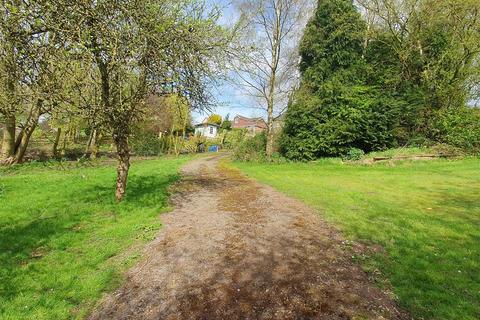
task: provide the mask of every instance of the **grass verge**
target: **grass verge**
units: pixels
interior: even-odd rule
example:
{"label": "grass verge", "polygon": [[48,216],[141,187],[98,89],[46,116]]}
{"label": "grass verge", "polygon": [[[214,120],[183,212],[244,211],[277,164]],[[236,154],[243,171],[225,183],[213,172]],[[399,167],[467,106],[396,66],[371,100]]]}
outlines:
{"label": "grass verge", "polygon": [[385,252],[366,257],[362,264],[371,273],[379,273],[388,279],[401,304],[416,318],[437,319],[480,319],[480,160],[472,158],[456,161],[440,160],[421,162],[401,162],[394,166],[380,164],[371,166],[357,165],[347,165],[335,160],[321,160],[316,163],[295,163],[274,165],[253,163],[234,163],[234,165],[250,176],[274,187],[287,194],[298,198],[319,211],[326,219],[341,229],[347,237],[354,240],[383,246]]}
{"label": "grass verge", "polygon": [[3,169],[0,173],[0,319],[52,319],[83,318],[105,291],[113,290],[120,282],[124,271],[130,266],[141,251],[142,245],[152,239],[161,225],[158,214],[167,210],[168,186],[179,178],[178,170],[188,157],[137,161],[132,164],[126,200],[119,205],[114,202],[115,169],[113,164],[93,167],[69,168],[54,166],[29,165],[12,169]]}

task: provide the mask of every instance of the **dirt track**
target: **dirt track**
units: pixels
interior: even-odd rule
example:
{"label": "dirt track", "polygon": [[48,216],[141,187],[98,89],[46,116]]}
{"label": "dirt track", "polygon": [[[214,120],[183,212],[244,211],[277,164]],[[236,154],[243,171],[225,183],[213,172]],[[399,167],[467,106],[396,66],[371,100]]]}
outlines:
{"label": "dirt track", "polygon": [[370,283],[366,274],[351,260],[351,256],[342,244],[340,235],[319,218],[313,211],[301,203],[283,195],[269,187],[257,183],[246,178],[238,172],[221,166],[218,155],[193,161],[184,168],[184,178],[175,188],[177,192],[173,200],[177,209],[170,213],[162,216],[164,226],[157,239],[147,247],[143,260],[128,272],[126,281],[122,287],[103,301],[101,307],[89,318],[99,319],[407,319],[390,298]]}

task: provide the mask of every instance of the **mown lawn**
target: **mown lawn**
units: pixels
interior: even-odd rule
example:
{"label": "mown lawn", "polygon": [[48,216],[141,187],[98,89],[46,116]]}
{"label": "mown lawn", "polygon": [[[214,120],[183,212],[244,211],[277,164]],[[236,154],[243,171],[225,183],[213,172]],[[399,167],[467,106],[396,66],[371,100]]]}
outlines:
{"label": "mown lawn", "polygon": [[123,271],[130,266],[141,251],[142,244],[152,239],[161,225],[158,214],[167,210],[168,186],[178,178],[178,169],[188,158],[137,161],[133,163],[129,180],[128,194],[124,202],[117,206],[113,199],[115,176],[115,164],[79,168],[63,169],[57,165],[46,167],[34,165],[0,171],[0,319],[52,319],[83,318],[105,291],[112,290],[121,280]]}
{"label": "mown lawn", "polygon": [[265,164],[239,163],[234,164],[248,175],[302,200],[314,208],[329,221],[342,230],[347,237],[370,244],[379,244],[385,249],[385,253],[376,254],[362,261],[365,268],[370,272],[381,271],[381,278],[388,278],[400,302],[416,319],[480,319],[480,159],[466,159],[457,161],[440,160],[436,161],[398,163],[393,166],[381,164],[372,166],[344,164],[337,160],[325,160],[308,164],[302,163],[271,165]]}

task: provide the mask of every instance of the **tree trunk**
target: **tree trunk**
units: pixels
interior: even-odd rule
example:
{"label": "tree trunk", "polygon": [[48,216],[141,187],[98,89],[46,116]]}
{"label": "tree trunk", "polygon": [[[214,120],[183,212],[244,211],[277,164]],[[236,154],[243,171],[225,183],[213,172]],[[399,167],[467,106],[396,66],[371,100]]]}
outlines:
{"label": "tree trunk", "polygon": [[26,130],[26,128],[31,121],[31,111],[30,114],[25,124],[21,129],[19,133],[16,138],[15,142],[14,151],[14,155],[19,148],[24,135]]}
{"label": "tree trunk", "polygon": [[41,110],[42,101],[38,101],[36,106],[34,106],[29,116],[27,123],[26,123],[19,140],[18,145],[15,151],[15,158],[13,163],[19,163],[23,162],[24,157],[31,137],[38,124],[39,118],[41,113],[40,108]]}
{"label": "tree trunk", "polygon": [[35,129],[37,125],[38,121],[35,122],[25,128],[24,134],[23,134],[19,145],[16,151],[14,163],[19,163],[23,162],[24,157],[30,140],[31,136]]}
{"label": "tree trunk", "polygon": [[75,144],[76,127],[75,126],[73,127],[69,130],[69,140],[70,144]]}
{"label": "tree trunk", "polygon": [[69,133],[69,129],[67,129],[64,133],[63,141],[62,146],[61,153],[59,153],[63,156],[67,155],[66,154],[66,150],[68,137]]}
{"label": "tree trunk", "polygon": [[95,129],[94,129],[92,137],[91,146],[91,151],[90,158],[92,159],[96,159],[98,154],[99,144],[100,137],[99,130]]}
{"label": "tree trunk", "polygon": [[58,155],[58,145],[60,140],[61,134],[61,128],[58,128],[55,135],[55,139],[53,144],[52,151],[53,157],[57,157]]}
{"label": "tree trunk", "polygon": [[266,150],[266,154],[269,159],[272,155],[274,150],[274,141],[273,122],[274,118],[273,117],[273,101],[272,101],[268,103],[268,107],[267,114],[268,114],[267,119],[267,133]]}
{"label": "tree trunk", "polygon": [[2,44],[6,55],[2,61],[3,62],[1,67],[2,71],[7,71],[5,73],[6,83],[5,81],[6,86],[1,89],[5,90],[7,100],[10,105],[7,110],[3,110],[5,128],[4,128],[1,159],[8,159],[13,157],[15,153],[16,125],[16,119],[15,115],[16,105],[16,70],[15,47],[11,41],[6,41]]}
{"label": "tree trunk", "polygon": [[26,121],[24,126],[22,127],[20,132],[16,138],[15,142],[14,155],[15,155],[17,151],[20,147],[22,140],[27,128],[32,124],[32,118],[34,115],[34,111],[36,111],[37,110],[33,107],[31,107],[29,112],[28,117]]}
{"label": "tree trunk", "polygon": [[372,29],[374,22],[374,14],[369,10],[367,10],[366,15],[366,28],[364,36],[363,46],[362,59],[365,58],[367,49],[371,39],[370,40],[371,30]]}
{"label": "tree trunk", "polygon": [[92,142],[94,134],[94,131],[96,130],[92,130],[89,135],[88,141],[85,149],[85,156],[89,155]]}
{"label": "tree trunk", "polygon": [[114,134],[113,140],[114,140],[117,150],[118,163],[117,168],[117,177],[115,197],[117,202],[121,202],[126,192],[128,175],[130,164],[130,155],[128,143],[128,139],[126,134]]}
{"label": "tree trunk", "polygon": [[15,140],[16,120],[15,115],[6,115],[5,118],[5,126],[3,136],[2,154],[2,158],[5,159],[9,158],[13,156],[15,151]]}
{"label": "tree trunk", "polygon": [[76,127],[75,128],[73,138],[73,142],[76,144],[78,141],[80,137],[81,133],[81,132],[80,128]]}
{"label": "tree trunk", "polygon": [[270,159],[273,153],[274,143],[273,120],[273,112],[275,100],[277,74],[280,57],[281,49],[281,17],[283,9],[282,3],[279,3],[279,5],[275,7],[275,21],[273,33],[272,45],[271,50],[272,58],[270,68],[270,76],[268,85],[267,106],[267,133],[266,154],[268,159]]}

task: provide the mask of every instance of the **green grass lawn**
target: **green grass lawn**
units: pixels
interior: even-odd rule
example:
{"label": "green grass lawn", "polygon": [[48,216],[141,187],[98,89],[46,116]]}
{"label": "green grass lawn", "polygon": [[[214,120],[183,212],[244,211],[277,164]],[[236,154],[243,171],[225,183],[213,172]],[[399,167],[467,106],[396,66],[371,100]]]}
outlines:
{"label": "green grass lawn", "polygon": [[347,238],[372,244],[380,244],[387,253],[373,255],[361,262],[369,272],[380,271],[389,280],[400,303],[417,319],[480,319],[480,159],[467,159],[457,161],[440,160],[421,162],[404,162],[391,166],[384,164],[369,166],[344,164],[336,160],[322,160],[316,163],[298,163],[273,165],[249,163],[234,163],[248,175],[302,200],[314,208],[329,221],[343,231]]}
{"label": "green grass lawn", "polygon": [[94,305],[104,292],[112,290],[120,283],[123,271],[130,266],[141,251],[142,245],[153,238],[160,226],[159,214],[167,209],[167,187],[178,178],[178,169],[188,158],[183,157],[175,159],[146,160],[134,162],[131,168],[127,198],[119,205],[115,204],[113,197],[116,174],[114,164],[61,170],[59,166],[47,167],[27,165],[18,169],[0,170],[0,319],[53,319],[82,318]]}

